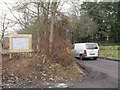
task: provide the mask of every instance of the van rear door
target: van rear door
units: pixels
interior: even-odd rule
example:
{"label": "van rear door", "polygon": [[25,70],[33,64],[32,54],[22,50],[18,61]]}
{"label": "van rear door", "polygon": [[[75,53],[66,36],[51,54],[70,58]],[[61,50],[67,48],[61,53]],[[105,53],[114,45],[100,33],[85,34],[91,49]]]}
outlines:
{"label": "van rear door", "polygon": [[93,57],[91,56],[96,57],[98,56],[98,53],[99,47],[97,43],[86,43],[86,50],[88,58],[89,57]]}

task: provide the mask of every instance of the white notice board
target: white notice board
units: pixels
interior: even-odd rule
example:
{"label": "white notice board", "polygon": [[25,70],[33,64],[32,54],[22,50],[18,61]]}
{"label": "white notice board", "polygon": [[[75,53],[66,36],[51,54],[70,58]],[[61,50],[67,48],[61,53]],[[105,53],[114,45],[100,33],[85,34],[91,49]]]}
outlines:
{"label": "white notice board", "polygon": [[11,35],[9,38],[9,42],[10,42],[9,46],[10,48],[10,52],[31,52],[32,50],[32,35],[30,34],[22,34],[18,35]]}

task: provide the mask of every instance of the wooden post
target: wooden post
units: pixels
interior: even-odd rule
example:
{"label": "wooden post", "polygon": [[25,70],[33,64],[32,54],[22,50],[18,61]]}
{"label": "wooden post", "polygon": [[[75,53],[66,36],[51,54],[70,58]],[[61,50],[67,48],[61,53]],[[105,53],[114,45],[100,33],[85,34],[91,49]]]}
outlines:
{"label": "wooden post", "polygon": [[10,61],[12,58],[12,54],[10,52]]}
{"label": "wooden post", "polygon": [[32,53],[30,51],[29,55],[30,53],[30,59],[32,57]]}

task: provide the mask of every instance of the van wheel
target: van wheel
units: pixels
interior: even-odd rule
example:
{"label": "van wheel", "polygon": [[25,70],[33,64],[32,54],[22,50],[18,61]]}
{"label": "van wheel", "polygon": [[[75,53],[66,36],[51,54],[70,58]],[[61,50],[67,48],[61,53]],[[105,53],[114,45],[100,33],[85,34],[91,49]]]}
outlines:
{"label": "van wheel", "polygon": [[97,60],[97,57],[92,58],[95,60]]}
{"label": "van wheel", "polygon": [[80,60],[83,60],[83,56],[81,54],[80,56]]}

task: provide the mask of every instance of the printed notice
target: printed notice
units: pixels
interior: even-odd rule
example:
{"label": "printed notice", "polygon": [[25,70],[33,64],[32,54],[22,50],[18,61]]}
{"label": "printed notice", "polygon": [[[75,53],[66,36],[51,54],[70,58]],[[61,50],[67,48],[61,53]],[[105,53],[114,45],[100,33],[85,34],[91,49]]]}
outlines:
{"label": "printed notice", "polygon": [[28,50],[29,48],[29,38],[25,38],[21,37],[23,38],[12,38],[12,49],[15,50]]}

